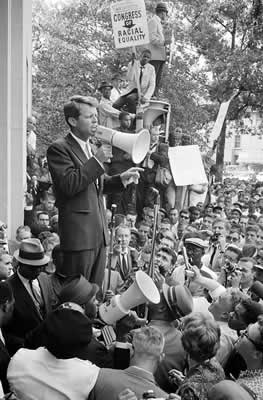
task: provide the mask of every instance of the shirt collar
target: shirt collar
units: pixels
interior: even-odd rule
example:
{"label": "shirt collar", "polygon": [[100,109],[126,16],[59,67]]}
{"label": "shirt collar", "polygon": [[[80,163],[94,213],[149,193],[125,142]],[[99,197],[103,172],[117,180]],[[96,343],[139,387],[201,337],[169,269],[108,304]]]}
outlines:
{"label": "shirt collar", "polygon": [[74,139],[75,140],[76,140],[79,145],[80,145],[82,149],[85,148],[88,143],[88,141],[85,141],[79,138],[71,132],[70,133]]}

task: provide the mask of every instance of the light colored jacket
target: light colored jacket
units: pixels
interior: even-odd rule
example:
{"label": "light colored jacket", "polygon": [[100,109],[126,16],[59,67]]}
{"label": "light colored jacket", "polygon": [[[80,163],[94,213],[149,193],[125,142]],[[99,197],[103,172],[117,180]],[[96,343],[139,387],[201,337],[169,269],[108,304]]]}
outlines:
{"label": "light colored jacket", "polygon": [[99,111],[99,121],[100,125],[110,128],[115,128],[119,126],[119,117],[120,111],[112,107],[112,101],[103,97],[102,97],[100,101],[98,109]]}
{"label": "light colored jacket", "polygon": [[149,36],[150,40],[150,44],[147,46],[151,52],[151,59],[154,60],[166,61],[165,39],[161,22],[161,19],[156,15],[155,15],[149,20],[148,24]]}
{"label": "light colored jacket", "polygon": [[[141,90],[141,93],[145,98],[148,102],[150,100],[154,92],[155,88],[155,69],[151,64],[147,63],[143,68],[141,82],[140,86]],[[129,94],[133,90],[137,88],[137,82],[139,82],[140,73],[141,69],[140,70],[141,64],[136,59],[133,65],[131,61],[128,65],[128,69],[126,78],[128,81],[128,86],[121,92],[122,96]]]}

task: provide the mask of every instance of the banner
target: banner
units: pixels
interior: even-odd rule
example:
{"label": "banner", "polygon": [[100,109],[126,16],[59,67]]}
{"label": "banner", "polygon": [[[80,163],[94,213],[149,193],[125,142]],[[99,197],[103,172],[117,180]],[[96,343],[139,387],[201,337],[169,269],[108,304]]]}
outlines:
{"label": "banner", "polygon": [[111,4],[111,15],[114,38],[116,48],[120,48],[131,47],[141,45],[145,45],[149,43],[149,36],[147,18],[146,14],[146,10],[144,0],[126,0],[120,1]]}
{"label": "banner", "polygon": [[237,93],[235,92],[228,101],[221,103],[219,111],[211,134],[211,138],[214,140],[218,138],[220,134],[226,117],[228,110],[229,106],[231,102],[237,95]]}
{"label": "banner", "polygon": [[191,145],[185,146],[170,147],[168,153],[170,164],[170,166],[174,181],[176,186],[183,186],[197,184],[204,184],[208,182],[199,148],[197,145]]}

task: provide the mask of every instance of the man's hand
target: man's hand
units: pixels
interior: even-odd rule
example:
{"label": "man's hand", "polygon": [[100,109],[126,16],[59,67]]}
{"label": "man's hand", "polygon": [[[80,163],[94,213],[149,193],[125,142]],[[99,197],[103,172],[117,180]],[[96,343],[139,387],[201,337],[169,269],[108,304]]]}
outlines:
{"label": "man's hand", "polygon": [[118,398],[118,400],[138,400],[138,399],[134,392],[127,388],[128,389],[126,389],[119,393]]}
{"label": "man's hand", "polygon": [[121,253],[122,248],[120,243],[116,243],[113,248],[113,253],[116,255],[120,255]]}
{"label": "man's hand", "polygon": [[154,275],[153,279],[155,284],[159,291],[161,290],[164,282],[165,282],[165,278],[161,275],[159,271],[155,269],[154,271]]}
{"label": "man's hand", "polygon": [[98,149],[96,153],[95,154],[96,159],[101,163],[107,162],[108,160],[112,158],[112,148],[110,145],[106,144],[102,144]]}
{"label": "man's hand", "polygon": [[145,104],[147,101],[145,97],[143,96],[141,96],[140,99],[141,104]]}
{"label": "man's hand", "polygon": [[116,329],[117,341],[124,342],[127,340],[127,336],[131,330],[135,329],[138,325],[142,325],[142,319],[140,319],[135,311],[130,311],[129,314],[124,317],[116,323]]}
{"label": "man's hand", "polygon": [[112,297],[114,297],[114,294],[112,290],[107,290],[105,293],[105,297],[104,301],[108,303],[109,302],[111,301]]}
{"label": "man's hand", "polygon": [[130,184],[133,183],[138,184],[138,183],[140,176],[140,172],[144,171],[143,170],[143,168],[133,167],[120,174],[120,177],[124,186],[125,187]]}
{"label": "man's hand", "polygon": [[[198,267],[194,265],[195,266],[191,266],[191,271],[188,272],[192,272],[194,275],[192,277],[194,281],[198,282],[200,279],[201,278],[202,278],[200,271]],[[186,272],[187,274],[187,271]]]}

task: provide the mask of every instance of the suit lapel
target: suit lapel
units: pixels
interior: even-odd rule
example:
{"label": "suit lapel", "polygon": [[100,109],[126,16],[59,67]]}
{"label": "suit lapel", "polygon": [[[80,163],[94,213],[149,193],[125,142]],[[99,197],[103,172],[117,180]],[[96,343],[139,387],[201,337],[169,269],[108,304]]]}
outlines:
{"label": "suit lapel", "polygon": [[77,142],[72,136],[71,134],[68,134],[65,139],[70,146],[71,150],[74,154],[79,160],[81,163],[82,164],[86,163],[87,162],[87,158],[85,154],[78,143]]}
{"label": "suit lapel", "polygon": [[22,309],[23,308],[27,310],[30,309],[37,314],[38,318],[43,319],[39,311],[35,305],[33,300],[21,281],[17,274],[15,277],[14,275],[14,281],[15,285],[17,288],[18,292],[23,293],[24,293],[22,297],[24,301],[23,304],[20,300],[19,304],[17,304],[18,307]]}

